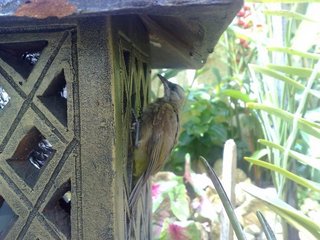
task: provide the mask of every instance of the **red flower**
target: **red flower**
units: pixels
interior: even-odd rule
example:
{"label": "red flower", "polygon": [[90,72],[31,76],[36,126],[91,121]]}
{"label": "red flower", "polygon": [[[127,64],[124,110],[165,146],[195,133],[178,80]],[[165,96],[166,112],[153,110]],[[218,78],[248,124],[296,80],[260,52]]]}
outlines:
{"label": "red flower", "polygon": [[239,42],[242,46],[242,47],[246,48],[250,48],[249,47],[248,41],[247,41],[244,39],[240,38],[239,41]]}
{"label": "red flower", "polygon": [[189,238],[185,235],[184,230],[184,228],[173,223],[171,224],[170,224],[168,229],[169,231],[169,233],[170,239],[179,240],[185,240]]}
{"label": "red flower", "polygon": [[238,23],[236,23],[240,26],[242,26],[246,24],[243,20],[239,19],[238,18]]}
{"label": "red flower", "polygon": [[242,8],[246,11],[247,11],[251,9],[248,5],[246,5]]}
{"label": "red flower", "polygon": [[151,187],[152,200],[153,199],[157,198],[161,193],[160,190],[160,184],[158,183],[153,183]]}
{"label": "red flower", "polygon": [[238,17],[242,17],[245,16],[245,11],[241,9],[237,14]]}

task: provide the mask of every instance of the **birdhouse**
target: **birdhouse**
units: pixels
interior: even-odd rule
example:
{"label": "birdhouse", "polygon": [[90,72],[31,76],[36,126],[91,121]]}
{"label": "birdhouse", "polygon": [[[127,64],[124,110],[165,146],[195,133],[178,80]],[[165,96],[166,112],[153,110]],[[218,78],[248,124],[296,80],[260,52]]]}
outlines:
{"label": "birdhouse", "polygon": [[132,188],[132,162],[133,140],[132,127],[133,111],[139,116],[149,100],[150,70],[154,68],[201,68],[221,35],[242,5],[242,0],[201,0],[175,1],[171,0],[105,1],[73,0],[9,0],[0,2],[0,239],[151,239],[150,207],[140,208],[151,201],[146,192],[134,217],[129,216],[128,197]]}

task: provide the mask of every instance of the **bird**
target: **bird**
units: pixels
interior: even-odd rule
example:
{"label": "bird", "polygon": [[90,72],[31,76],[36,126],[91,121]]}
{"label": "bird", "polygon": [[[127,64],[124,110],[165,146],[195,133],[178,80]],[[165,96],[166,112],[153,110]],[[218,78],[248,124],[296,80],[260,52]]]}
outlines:
{"label": "bird", "polygon": [[134,164],[133,175],[135,179],[138,179],[129,197],[129,205],[130,209],[134,209],[142,189],[150,177],[160,171],[164,165],[172,150],[177,142],[180,127],[179,116],[185,101],[185,93],[183,88],[177,84],[172,83],[164,77],[159,74],[158,75],[164,87],[164,96],[156,99],[153,103],[147,105],[142,114],[140,126],[140,134],[138,144],[134,151],[133,156]]}

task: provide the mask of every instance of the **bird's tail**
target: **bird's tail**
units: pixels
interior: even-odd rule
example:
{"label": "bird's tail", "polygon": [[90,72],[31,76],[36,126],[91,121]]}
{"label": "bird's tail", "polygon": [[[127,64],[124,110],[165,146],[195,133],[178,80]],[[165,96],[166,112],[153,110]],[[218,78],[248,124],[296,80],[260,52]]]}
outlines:
{"label": "bird's tail", "polygon": [[151,225],[149,224],[152,218],[151,214],[152,204],[150,188],[150,182],[145,180],[147,179],[142,175],[138,180],[129,197],[129,212],[130,210],[129,221],[128,235],[127,239],[142,239],[146,240],[148,239],[152,239],[151,234]]}
{"label": "bird's tail", "polygon": [[138,180],[133,189],[129,197],[129,207],[131,214],[132,212],[132,211],[136,206],[138,200],[144,186],[146,181],[144,175],[142,175]]}

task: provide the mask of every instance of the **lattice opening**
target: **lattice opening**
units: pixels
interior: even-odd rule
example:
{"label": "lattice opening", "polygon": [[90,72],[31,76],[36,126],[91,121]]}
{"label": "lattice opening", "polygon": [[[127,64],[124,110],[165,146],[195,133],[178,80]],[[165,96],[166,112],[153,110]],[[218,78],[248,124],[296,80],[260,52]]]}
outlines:
{"label": "lattice opening", "polygon": [[71,182],[69,179],[68,181],[61,186],[60,186],[46,206],[43,211],[44,216],[49,220],[65,235],[67,239],[71,239],[71,222],[70,218],[71,208]]}
{"label": "lattice opening", "polygon": [[123,115],[126,113],[127,109],[128,100],[127,97],[127,93],[125,89],[124,88],[123,95]]}
{"label": "lattice opening", "polygon": [[41,173],[40,169],[42,169],[50,160],[53,156],[55,151],[49,141],[44,138],[37,128],[33,127],[23,138],[20,142],[13,155],[10,159],[7,160],[8,163],[15,171],[30,187],[34,187]]}
{"label": "lattice opening", "polygon": [[65,77],[63,69],[58,75],[56,75],[47,89],[42,96],[37,96],[40,100],[57,119],[66,127],[67,127],[67,93],[66,82]]}
{"label": "lattice opening", "polygon": [[[30,42],[24,42],[8,43],[4,43],[0,44],[0,58],[13,68],[25,79],[27,79],[38,61],[43,50],[47,46],[48,42],[46,41],[34,41]],[[24,83],[20,82],[18,83],[21,85]]]}
{"label": "lattice opening", "polygon": [[148,68],[147,63],[143,62],[143,72],[144,78],[146,81],[148,74]]}
{"label": "lattice opening", "polygon": [[[136,84],[134,80],[132,80],[131,97],[131,105],[132,109],[135,109],[136,111]],[[140,115],[139,112],[136,112],[136,114]]]}
{"label": "lattice opening", "polygon": [[140,84],[140,97],[141,111],[144,107],[144,99],[145,101],[144,89],[145,85],[144,87],[144,81],[142,80]]}
{"label": "lattice opening", "polygon": [[135,57],[135,69],[136,73],[139,73],[139,67],[140,69],[139,61],[137,57]]}
{"label": "lattice opening", "polygon": [[10,99],[10,97],[6,91],[5,91],[3,87],[0,86],[0,111],[5,108],[5,106],[9,103]]}
{"label": "lattice opening", "polygon": [[[131,55],[130,51],[126,50],[122,50],[124,67],[126,72],[126,77],[124,78],[128,81],[130,81],[130,55]],[[126,113],[128,105],[128,97],[127,99],[129,89],[127,87],[127,82],[124,82],[123,93],[123,114]]]}
{"label": "lattice opening", "polygon": [[10,207],[2,196],[0,194],[0,239],[4,239],[14,224],[18,218],[18,217]]}
{"label": "lattice opening", "polygon": [[126,50],[123,50],[123,57],[126,70],[128,77],[130,73],[130,52]]}

